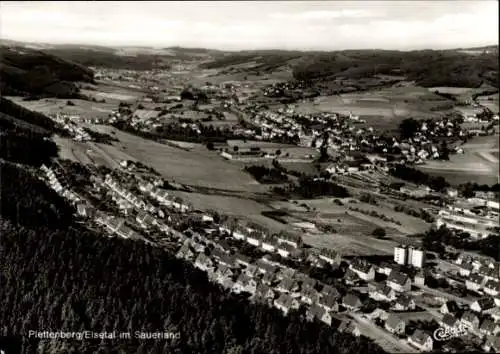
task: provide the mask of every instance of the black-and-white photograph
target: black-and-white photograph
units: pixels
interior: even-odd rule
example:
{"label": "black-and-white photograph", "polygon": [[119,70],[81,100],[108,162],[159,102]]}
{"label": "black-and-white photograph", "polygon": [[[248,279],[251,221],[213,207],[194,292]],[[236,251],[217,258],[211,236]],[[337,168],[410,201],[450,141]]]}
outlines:
{"label": "black-and-white photograph", "polygon": [[499,8],[495,0],[443,1],[0,1],[0,354],[155,354],[285,354],[500,353]]}

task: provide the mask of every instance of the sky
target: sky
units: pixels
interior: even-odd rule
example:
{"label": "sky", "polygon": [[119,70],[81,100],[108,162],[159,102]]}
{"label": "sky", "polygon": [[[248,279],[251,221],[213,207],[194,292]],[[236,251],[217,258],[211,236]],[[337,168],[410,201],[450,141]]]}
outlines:
{"label": "sky", "polygon": [[263,49],[334,50],[351,49],[390,49],[405,50],[429,48],[435,49],[498,45],[498,2],[494,0],[449,1],[357,1],[224,1],[174,2],[128,1],[124,2],[62,1],[53,2],[25,1],[0,1],[0,38],[23,41],[59,44],[87,44],[121,46],[149,46],[160,47],[179,46],[230,50]]}

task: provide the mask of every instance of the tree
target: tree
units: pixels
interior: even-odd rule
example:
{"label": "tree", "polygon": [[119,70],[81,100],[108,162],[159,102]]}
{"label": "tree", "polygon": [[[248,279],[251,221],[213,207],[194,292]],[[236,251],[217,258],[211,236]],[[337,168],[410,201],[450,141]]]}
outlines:
{"label": "tree", "polygon": [[384,237],[386,236],[386,232],[385,229],[378,227],[379,228],[375,228],[372,232],[372,235],[376,237]]}
{"label": "tree", "polygon": [[208,142],[207,145],[207,149],[212,151],[214,150],[214,146],[213,142]]}
{"label": "tree", "polygon": [[415,133],[419,130],[420,124],[418,121],[413,118],[406,118],[400,123],[399,127],[400,137],[403,139],[407,139],[413,137]]}
{"label": "tree", "polygon": [[239,150],[239,147],[238,146],[234,146],[233,149],[233,150],[236,154]]}
{"label": "tree", "polygon": [[279,148],[277,151],[276,149],[276,153],[275,151],[276,156],[280,156],[281,155],[281,151]]}

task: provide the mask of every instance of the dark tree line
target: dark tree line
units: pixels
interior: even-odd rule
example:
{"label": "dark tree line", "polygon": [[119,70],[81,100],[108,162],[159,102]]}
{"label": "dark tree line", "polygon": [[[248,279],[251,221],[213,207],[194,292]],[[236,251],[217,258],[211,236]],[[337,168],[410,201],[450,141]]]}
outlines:
{"label": "dark tree line", "polygon": [[393,176],[400,179],[417,184],[427,185],[432,189],[436,191],[443,191],[450,186],[448,182],[441,176],[435,177],[411,167],[403,165],[397,165],[390,169],[389,173]]}
{"label": "dark tree line", "polygon": [[257,181],[261,183],[276,184],[283,183],[288,181],[288,176],[278,169],[274,168],[268,168],[264,166],[259,166],[253,165],[244,167],[244,171],[250,173]]}
{"label": "dark tree line", "polygon": [[305,199],[321,197],[323,196],[328,197],[346,198],[350,196],[348,190],[344,187],[332,182],[322,179],[315,178],[308,176],[300,176],[298,184],[291,183],[286,187],[274,187],[273,192],[287,197],[295,195]]}
{"label": "dark tree line", "polygon": [[491,257],[498,261],[500,260],[500,236],[496,235],[491,235],[483,239],[476,240],[470,239],[470,235],[463,233],[456,233],[443,226],[438,229],[429,229],[423,236],[423,247],[428,251],[433,251],[443,255],[445,251],[445,246],[448,245],[452,246],[458,249],[462,249],[472,251],[478,251],[484,255]]}

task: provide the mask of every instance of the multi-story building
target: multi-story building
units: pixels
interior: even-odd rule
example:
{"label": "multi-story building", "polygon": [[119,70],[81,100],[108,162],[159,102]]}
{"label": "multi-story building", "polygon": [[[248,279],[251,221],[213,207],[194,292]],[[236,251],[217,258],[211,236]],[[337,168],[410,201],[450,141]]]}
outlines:
{"label": "multi-story building", "polygon": [[411,247],[403,246],[402,245],[394,247],[394,260],[397,264],[406,265],[411,265],[417,268],[422,268],[425,263],[425,251],[422,249]]}

